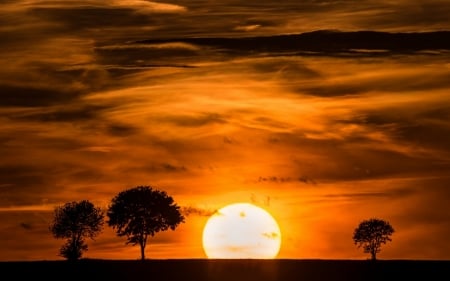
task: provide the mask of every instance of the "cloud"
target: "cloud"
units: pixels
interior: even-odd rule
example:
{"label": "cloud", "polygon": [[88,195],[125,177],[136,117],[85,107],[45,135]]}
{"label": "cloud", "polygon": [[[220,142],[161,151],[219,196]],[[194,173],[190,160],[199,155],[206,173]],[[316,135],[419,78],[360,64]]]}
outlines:
{"label": "cloud", "polygon": [[139,12],[152,13],[164,13],[183,12],[187,9],[182,6],[174,4],[142,0],[117,0],[107,1],[95,0],[79,1],[75,0],[57,1],[44,1],[24,0],[19,2],[21,3],[15,6],[11,4],[6,4],[10,9],[22,7],[30,9],[35,8],[45,8],[56,9],[64,7],[74,9],[90,7],[89,8],[95,7],[100,8],[124,8],[138,10]]}
{"label": "cloud", "polygon": [[29,230],[33,229],[33,225],[30,225],[32,224],[22,222],[21,224],[20,222],[20,225],[23,229],[28,230]]}
{"label": "cloud", "polygon": [[369,79],[357,79],[358,83],[354,83],[354,80],[344,78],[338,82],[332,82],[332,84],[317,85],[310,87],[300,88],[296,89],[301,93],[312,95],[327,97],[337,96],[356,95],[369,92],[398,92],[417,91],[429,89],[447,89],[450,85],[450,73],[440,71],[431,76],[424,76],[420,70],[414,71],[414,72],[396,67],[396,73],[391,73],[387,70],[383,72],[368,78]]}
{"label": "cloud", "polygon": [[22,163],[20,164],[1,162],[0,169],[0,175],[2,179],[1,184],[2,182],[0,206],[12,206],[10,205],[18,206],[28,204],[33,204],[36,199],[31,193],[36,187],[42,186],[42,192],[49,190],[44,186],[51,181],[46,175],[45,168],[29,163]]}
{"label": "cloud", "polygon": [[270,177],[260,177],[258,178],[258,182],[267,182],[278,183],[297,182],[301,182],[303,183],[316,185],[317,183],[312,179],[306,176],[300,176],[296,178],[286,177],[268,176]]}
{"label": "cloud", "polygon": [[240,31],[245,31],[247,32],[255,30],[261,27],[260,26],[259,24],[253,24],[253,25],[237,26],[236,25],[235,30]]}
{"label": "cloud", "polygon": [[184,166],[176,166],[169,163],[163,163],[157,166],[153,166],[152,165],[151,170],[157,171],[158,170],[163,170],[167,172],[183,172],[187,170],[188,169]]}
{"label": "cloud", "polygon": [[445,21],[446,15],[450,12],[450,8],[447,1],[443,0],[419,1],[414,2],[401,0],[388,3],[380,2],[379,7],[379,12],[375,13],[366,14],[365,17],[356,18],[355,23],[356,26],[360,26],[361,29],[371,29],[374,25],[381,29],[395,31],[409,31],[442,30],[449,29],[448,25]]}
{"label": "cloud", "polygon": [[374,191],[370,192],[370,191],[350,193],[328,194],[322,195],[327,199],[347,200],[349,199],[354,200],[363,199],[361,200],[368,199],[384,198],[389,199],[397,199],[407,197],[413,195],[418,192],[410,188],[403,187],[401,188],[396,188],[390,189],[380,192]]}
{"label": "cloud", "polygon": [[[232,34],[239,35],[248,33],[263,34],[297,33],[322,29],[406,31],[450,29],[447,19],[448,7],[446,0],[421,1],[412,3],[408,1],[374,1],[370,0],[360,1],[351,0],[343,1],[285,1],[281,4],[269,1],[260,2],[224,1],[206,2],[178,1],[177,4],[139,0],[122,0],[106,1],[93,0],[91,1],[25,1],[4,3],[3,7],[9,14],[27,12],[23,15],[40,18],[39,23],[50,22],[68,27],[74,32],[87,31],[95,33],[99,36],[109,36],[95,32],[95,26],[109,29],[109,34],[117,38],[120,33],[115,33],[119,30],[127,31],[129,35],[145,36],[150,31],[157,31],[158,37],[166,37],[172,34],[209,35],[214,34],[228,35]],[[8,22],[13,21],[14,16]]]}
{"label": "cloud", "polygon": [[195,127],[207,125],[217,123],[221,124],[226,123],[226,118],[216,113],[202,113],[204,114],[193,115],[195,116],[179,115],[175,115],[171,116],[161,117],[161,121],[171,123],[177,126],[184,127]]}
{"label": "cloud", "polygon": [[202,208],[201,207],[189,206],[185,206],[181,208],[181,211],[183,215],[188,216],[194,215],[201,216],[209,217],[215,214],[218,214],[218,210],[214,210]]}
{"label": "cloud", "polygon": [[106,131],[111,135],[117,137],[127,137],[131,135],[135,134],[139,132],[139,129],[136,127],[132,125],[122,124],[112,124],[108,126],[107,125]]}
{"label": "cloud", "polygon": [[21,86],[0,85],[0,90],[4,93],[0,99],[0,105],[4,106],[21,107],[19,106],[30,107],[43,106],[52,105],[67,101],[74,100],[80,94],[76,92],[64,93],[56,89],[46,88],[27,87]]}
{"label": "cloud", "polygon": [[[53,106],[55,107],[48,106],[46,110],[44,110],[40,106],[45,105],[45,99],[38,101],[42,104],[32,104],[41,108],[34,110],[28,110],[12,114],[9,118],[13,120],[22,120],[48,122],[73,122],[86,121],[94,119],[100,116],[102,111],[110,107],[106,105],[77,105],[73,107],[67,106]],[[33,97],[28,99],[18,99],[16,106],[19,105],[23,106],[28,101],[33,101]],[[52,99],[48,102],[56,103],[58,100]]]}
{"label": "cloud", "polygon": [[117,0],[113,1],[113,6],[131,8],[135,10],[140,13],[175,13],[186,12],[186,7],[174,4],[158,2],[147,1],[143,0]]}
{"label": "cloud", "polygon": [[201,48],[195,45],[183,42],[166,42],[168,43],[143,44],[131,43],[127,44],[123,44],[109,45],[101,46],[94,48],[97,50],[126,50],[128,51],[138,49],[152,50],[153,49],[174,49],[178,51],[188,50],[197,51]]}

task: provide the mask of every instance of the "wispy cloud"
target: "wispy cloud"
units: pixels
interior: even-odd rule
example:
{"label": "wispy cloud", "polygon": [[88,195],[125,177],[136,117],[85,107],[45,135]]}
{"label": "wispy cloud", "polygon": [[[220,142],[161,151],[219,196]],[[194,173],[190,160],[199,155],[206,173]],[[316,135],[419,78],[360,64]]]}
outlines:
{"label": "wispy cloud", "polygon": [[218,210],[215,210],[204,208],[193,206],[185,206],[181,208],[181,212],[186,216],[190,216],[193,215],[209,217],[213,215],[218,214]]}

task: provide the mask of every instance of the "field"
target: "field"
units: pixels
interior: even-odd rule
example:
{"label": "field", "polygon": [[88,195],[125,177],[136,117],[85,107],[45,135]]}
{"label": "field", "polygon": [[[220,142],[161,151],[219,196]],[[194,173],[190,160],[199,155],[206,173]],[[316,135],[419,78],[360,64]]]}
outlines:
{"label": "field", "polygon": [[9,276],[9,280],[139,280],[163,280],[224,281],[273,281],[278,280],[282,281],[297,280],[313,281],[318,280],[325,281],[340,280],[344,281],[361,280],[441,280],[450,273],[450,261],[410,260],[379,260],[375,262],[368,260],[285,260],[281,259],[271,260],[218,260],[185,259],[181,260],[82,260],[72,263],[65,261],[36,261],[22,262],[18,261],[0,262],[0,270],[3,276]]}

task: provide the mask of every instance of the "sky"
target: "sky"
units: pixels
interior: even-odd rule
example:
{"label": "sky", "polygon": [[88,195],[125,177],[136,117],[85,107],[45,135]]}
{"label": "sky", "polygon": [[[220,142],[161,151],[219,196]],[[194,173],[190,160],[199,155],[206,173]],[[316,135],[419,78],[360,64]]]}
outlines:
{"label": "sky", "polygon": [[[146,258],[206,258],[200,237],[207,219],[220,208],[235,202],[252,203],[265,209],[275,218],[281,228],[282,242],[277,258],[300,259],[364,259],[369,257],[352,242],[352,232],[362,220],[375,217],[389,221],[395,230],[391,242],[381,247],[380,259],[450,259],[450,92],[450,52],[443,50],[403,54],[355,56],[320,55],[308,56],[273,53],[224,52],[214,48],[181,42],[184,37],[234,37],[294,34],[319,30],[409,32],[450,30],[450,1],[446,0],[304,0],[271,1],[205,0],[154,2],[139,0],[43,1],[21,0],[2,0],[0,4],[0,254],[0,260],[58,260],[59,248],[65,241],[54,239],[48,229],[55,207],[68,202],[87,199],[104,210],[120,191],[139,185],[149,185],[168,192],[181,208],[187,220],[175,230],[158,233],[147,242]],[[88,258],[139,259],[139,248],[128,245],[107,226],[94,241],[88,240],[89,249],[83,256]],[[135,43],[142,39],[181,39],[167,43],[153,44]]]}

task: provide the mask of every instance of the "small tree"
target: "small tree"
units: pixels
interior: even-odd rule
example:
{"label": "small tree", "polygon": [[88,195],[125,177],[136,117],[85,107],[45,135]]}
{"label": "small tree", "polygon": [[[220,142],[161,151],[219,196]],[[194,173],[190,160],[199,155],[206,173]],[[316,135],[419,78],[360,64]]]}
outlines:
{"label": "small tree", "polygon": [[109,218],[108,225],[115,229],[118,236],[126,236],[127,240],[126,244],[130,244],[134,245],[139,244],[141,253],[141,259],[145,261],[145,250],[148,236],[154,236],[158,231],[174,230],[180,223],[184,222],[184,216],[181,214],[179,205],[175,204],[173,198],[163,191],[157,190],[149,186],[138,186],[133,188],[123,191],[113,198],[108,210],[107,215]]}
{"label": "small tree", "polygon": [[393,227],[387,221],[380,219],[372,218],[367,220],[363,220],[359,225],[354,231],[353,236],[353,240],[358,248],[362,247],[365,253],[371,253],[371,260],[376,260],[376,255],[380,252],[382,243],[386,245],[387,241],[393,241],[390,237],[394,232]]}
{"label": "small tree", "polygon": [[78,202],[70,202],[55,208],[53,221],[49,228],[55,238],[60,239],[67,239],[67,242],[60,248],[60,256],[64,257],[68,260],[77,260],[82,257],[82,253],[88,250],[88,247],[85,241],[85,238],[94,239],[102,230],[104,222],[104,214],[100,208],[96,208],[92,203],[87,200],[83,200]]}

